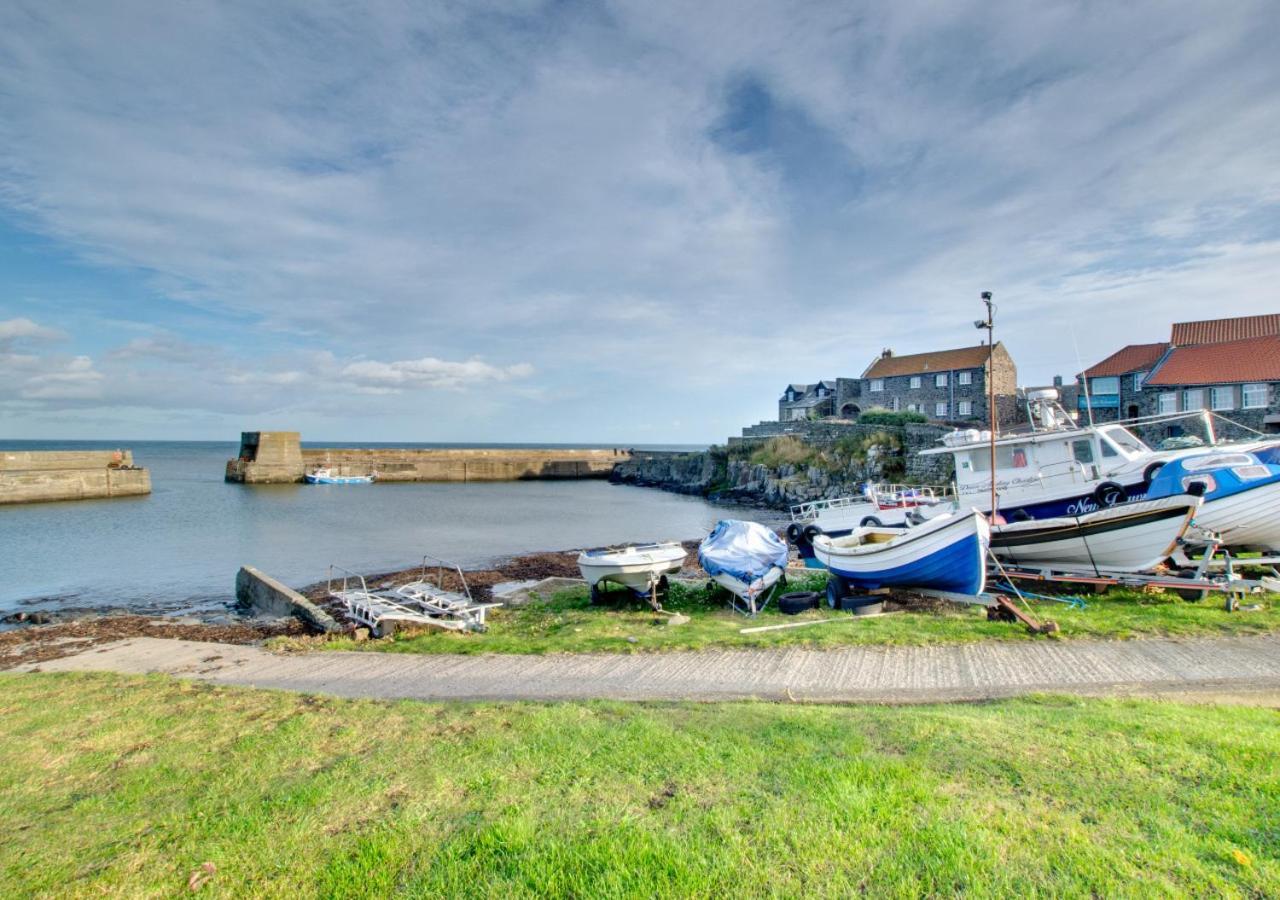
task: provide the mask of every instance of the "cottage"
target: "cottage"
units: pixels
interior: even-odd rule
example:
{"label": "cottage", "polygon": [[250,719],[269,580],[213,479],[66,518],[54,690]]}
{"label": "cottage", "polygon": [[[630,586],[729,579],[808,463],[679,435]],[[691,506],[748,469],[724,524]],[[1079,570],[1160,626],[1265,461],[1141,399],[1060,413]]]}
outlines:
{"label": "cottage", "polygon": [[834,415],[835,409],[837,385],[835,381],[826,380],[813,384],[789,384],[779,400],[779,408],[778,421],[783,422],[821,418]]}
{"label": "cottage", "polygon": [[995,387],[997,418],[1001,424],[1011,423],[1016,417],[1016,366],[1002,343],[996,342],[989,366],[988,349],[985,345],[899,356],[887,349],[865,370],[861,379],[862,410],[878,407],[896,411],[912,411],[921,413],[932,420],[961,423],[983,423],[988,421],[988,377],[992,379]]}
{"label": "cottage", "polygon": [[[1088,401],[1082,393],[1078,403],[1082,410],[1091,405],[1094,419],[1125,418],[1171,414],[1208,409],[1258,431],[1280,432],[1280,313],[1173,324],[1169,343],[1130,345],[1080,374],[1080,383],[1089,385]],[[1170,425],[1170,433],[1177,433],[1177,425]]]}

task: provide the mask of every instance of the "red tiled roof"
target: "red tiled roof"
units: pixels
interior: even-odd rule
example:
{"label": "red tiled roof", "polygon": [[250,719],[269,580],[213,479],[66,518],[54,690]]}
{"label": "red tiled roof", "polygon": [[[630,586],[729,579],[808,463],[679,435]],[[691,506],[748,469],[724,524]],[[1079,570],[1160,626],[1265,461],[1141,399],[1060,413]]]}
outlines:
{"label": "red tiled roof", "polygon": [[1280,313],[1253,316],[1180,323],[1175,323],[1172,327],[1171,341],[1176,346],[1225,342],[1257,337],[1280,335]]}
{"label": "red tiled roof", "polygon": [[1280,382],[1280,336],[1262,336],[1233,341],[1202,344],[1175,348],[1156,372],[1146,379],[1145,384],[1164,386],[1213,384],[1244,382]]}
{"label": "red tiled roof", "polygon": [[947,371],[952,369],[975,368],[982,367],[987,362],[988,352],[986,345],[981,345],[956,349],[899,356],[880,357],[863,374],[863,378],[877,378]]}
{"label": "red tiled roof", "polygon": [[1085,370],[1083,374],[1087,377],[1117,376],[1132,372],[1147,371],[1154,365],[1169,347],[1169,343],[1152,343],[1128,345],[1100,362]]}

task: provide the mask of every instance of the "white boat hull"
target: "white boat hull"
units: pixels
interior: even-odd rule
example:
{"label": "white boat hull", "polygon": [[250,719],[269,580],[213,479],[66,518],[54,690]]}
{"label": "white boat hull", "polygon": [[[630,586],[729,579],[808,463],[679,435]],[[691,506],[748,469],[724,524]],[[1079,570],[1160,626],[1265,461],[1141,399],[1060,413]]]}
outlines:
{"label": "white boat hull", "polygon": [[725,573],[710,576],[712,580],[737,596],[750,603],[763,595],[773,587],[784,574],[784,569],[773,567],[760,577],[749,584],[729,574]]}
{"label": "white boat hull", "polygon": [[893,587],[928,589],[969,596],[981,595],[985,588],[985,568],[990,529],[985,517],[974,510],[934,519],[910,529],[859,528],[847,537],[815,536],[813,545],[816,558],[834,574],[850,585],[866,590]]}
{"label": "white boat hull", "polygon": [[665,544],[642,549],[634,547],[620,548],[615,552],[607,553],[588,551],[581,554],[578,559],[578,567],[585,581],[593,588],[603,582],[616,583],[640,593],[649,592],[664,576],[679,573],[688,555],[680,544]]}
{"label": "white boat hull", "polygon": [[997,526],[993,529],[991,548],[993,554],[1004,563],[1024,568],[1095,573],[1135,573],[1151,570],[1173,554],[1194,518],[1199,523],[1200,500],[1183,496],[1128,503],[1080,516],[1033,520]]}
{"label": "white boat hull", "polygon": [[1280,551],[1280,482],[1274,482],[1206,502],[1195,518],[1196,526],[1221,536],[1223,545],[1232,548],[1254,548]]}

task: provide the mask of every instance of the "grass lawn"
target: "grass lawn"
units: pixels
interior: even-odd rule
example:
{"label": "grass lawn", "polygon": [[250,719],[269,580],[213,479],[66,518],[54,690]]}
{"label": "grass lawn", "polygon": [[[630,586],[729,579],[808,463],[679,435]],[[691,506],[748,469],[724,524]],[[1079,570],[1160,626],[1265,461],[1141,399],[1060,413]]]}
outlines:
{"label": "grass lawn", "polygon": [[149,678],[49,674],[0,677],[0,880],[6,896],[146,896],[187,894],[190,877],[207,878],[198,893],[215,896],[659,896],[999,894],[1275,896],[1280,893],[1280,718],[1272,710],[1052,698],[974,705],[893,708],[771,705],[433,704],[336,700]]}
{"label": "grass lawn", "polygon": [[[316,643],[277,639],[273,646],[422,653],[471,653],[634,652],[705,648],[795,646],[817,648],[856,645],[914,645],[989,640],[1046,640],[1015,624],[987,621],[985,609],[941,602],[926,611],[901,613],[875,618],[862,618],[821,608],[798,616],[781,616],[774,605],[751,621],[729,610],[724,592],[710,597],[703,587],[691,588],[675,584],[666,608],[689,615],[689,623],[670,627],[641,601],[633,601],[621,590],[616,605],[592,607],[586,587],[568,590],[524,607],[491,610],[487,634],[466,634],[432,631],[361,643],[345,637]],[[1056,639],[1239,635],[1280,630],[1280,605],[1272,595],[1252,597],[1248,602],[1263,604],[1259,611],[1227,613],[1219,596],[1192,603],[1173,595],[1115,590],[1106,595],[1088,595],[1083,611],[1053,602],[1033,603],[1034,615],[1058,622],[1062,630]],[[790,623],[836,616],[840,621],[781,631],[744,635],[738,632],[742,627]],[[817,573],[789,589],[823,589],[826,575]]]}

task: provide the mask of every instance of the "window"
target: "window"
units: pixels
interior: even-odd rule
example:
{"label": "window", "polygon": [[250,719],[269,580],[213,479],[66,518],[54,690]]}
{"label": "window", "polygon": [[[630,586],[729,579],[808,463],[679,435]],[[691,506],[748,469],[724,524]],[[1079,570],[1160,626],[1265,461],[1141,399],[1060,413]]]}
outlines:
{"label": "window", "polygon": [[960,416],[971,416],[973,413],[973,402],[968,400],[962,400],[958,402],[957,414]]}
{"label": "window", "polygon": [[949,404],[946,402],[938,402],[935,406],[935,416],[941,418],[947,417],[949,410]]}
{"label": "window", "polygon": [[1230,410],[1235,408],[1234,397],[1234,388],[1231,386],[1219,386],[1211,388],[1211,409],[1216,410]]}
{"label": "window", "polygon": [[1072,441],[1072,449],[1073,457],[1077,462],[1084,463],[1092,463],[1094,459],[1091,441],[1086,439]]}
{"label": "window", "polygon": [[1119,385],[1120,379],[1117,377],[1098,377],[1090,379],[1090,391],[1092,394],[1107,395],[1115,395],[1119,393]]}
{"label": "window", "polygon": [[936,387],[946,387],[948,383],[948,377],[946,373],[939,373],[935,375],[934,383]]}
{"label": "window", "polygon": [[1143,372],[1138,372],[1133,374],[1132,379],[1132,389],[1136,392],[1141,390],[1147,373]]}
{"label": "window", "polygon": [[1176,393],[1172,392],[1159,393],[1158,400],[1158,414],[1167,414],[1176,412]]}
{"label": "window", "polygon": [[1101,454],[1103,458],[1115,457],[1119,456],[1118,451],[1105,439],[1100,442]]}
{"label": "window", "polygon": [[898,397],[895,397],[890,400],[889,409],[892,411],[899,411],[900,407],[900,401]]}
{"label": "window", "polygon": [[1183,411],[1199,410],[1204,408],[1203,389],[1187,389],[1183,391]]}
{"label": "window", "polygon": [[1267,391],[1267,384],[1263,383],[1251,383],[1243,385],[1242,398],[1242,408],[1261,408],[1266,407],[1268,402]]}
{"label": "window", "polygon": [[883,379],[878,378],[870,379],[869,390],[871,392],[882,392],[884,389],[884,383]]}
{"label": "window", "polygon": [[968,385],[972,384],[972,371],[962,371],[958,373],[958,385]]}
{"label": "window", "polygon": [[918,405],[914,403],[910,403],[907,407],[907,411],[912,412],[919,412]]}
{"label": "window", "polygon": [[921,386],[921,376],[911,376],[910,381],[910,389],[919,389]]}

